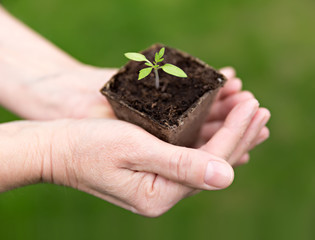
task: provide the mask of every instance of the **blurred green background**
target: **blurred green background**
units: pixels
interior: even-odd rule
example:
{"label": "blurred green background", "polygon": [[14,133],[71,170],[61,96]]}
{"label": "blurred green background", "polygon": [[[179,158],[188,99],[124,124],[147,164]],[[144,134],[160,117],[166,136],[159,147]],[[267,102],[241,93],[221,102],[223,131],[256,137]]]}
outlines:
{"label": "blurred green background", "polygon": [[[181,202],[166,214],[156,219],[150,219],[135,215],[89,195],[64,187],[48,185],[29,186],[0,195],[0,239],[180,239],[315,239],[315,183],[314,132],[315,113],[314,109],[315,71],[315,2],[311,0],[163,0],[156,1],[138,0],[5,0],[3,4],[9,11],[37,31],[73,56],[86,63],[106,67],[119,67],[126,62],[122,54],[127,51],[139,51],[157,41],[184,50],[218,68],[228,65],[234,66],[244,82],[244,88],[254,92],[261,104],[271,110],[272,118],[269,124],[271,135],[270,140],[251,152],[251,162],[247,165],[236,169],[235,183],[225,191],[205,192]],[[4,109],[0,109],[0,122],[12,121],[18,118]]]}

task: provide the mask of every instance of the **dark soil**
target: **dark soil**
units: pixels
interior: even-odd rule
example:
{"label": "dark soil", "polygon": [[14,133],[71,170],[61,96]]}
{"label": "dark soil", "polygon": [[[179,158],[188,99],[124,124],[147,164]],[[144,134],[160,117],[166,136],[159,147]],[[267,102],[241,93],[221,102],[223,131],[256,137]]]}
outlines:
{"label": "dark soil", "polygon": [[[116,94],[118,99],[122,100],[134,109],[147,114],[153,119],[164,125],[170,126],[174,125],[178,125],[177,119],[207,91],[216,89],[224,84],[224,77],[211,68],[204,65],[197,61],[192,61],[192,57],[184,55],[172,48],[166,47],[165,51],[164,60],[160,65],[167,63],[173,64],[181,68],[187,74],[188,78],[179,78],[170,75],[159,69],[160,83],[160,89],[155,89],[155,77],[153,71],[144,79],[137,81],[139,70],[147,66],[142,62],[129,61],[125,66],[125,70],[115,76],[115,80],[110,87],[112,92]],[[153,62],[155,53],[161,49],[162,45],[158,45],[142,52],[148,59]]]}

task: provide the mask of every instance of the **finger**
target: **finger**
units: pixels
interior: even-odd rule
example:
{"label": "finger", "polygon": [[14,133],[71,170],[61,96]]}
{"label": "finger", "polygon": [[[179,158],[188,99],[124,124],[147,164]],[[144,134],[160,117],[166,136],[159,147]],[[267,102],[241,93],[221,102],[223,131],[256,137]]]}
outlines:
{"label": "finger", "polygon": [[148,156],[143,156],[146,160],[139,158],[137,162],[133,163],[132,170],[141,171],[154,173],[172,181],[197,189],[214,190],[225,188],[229,186],[232,182],[234,177],[234,173],[232,167],[224,160],[206,152],[195,149],[175,146],[159,140],[157,141],[151,141],[149,151],[147,150]]}
{"label": "finger", "polygon": [[234,68],[230,67],[226,67],[219,70],[219,72],[223,74],[226,77],[227,81],[224,86],[219,92],[217,95],[216,99],[220,99],[222,94],[224,96],[226,96],[225,91],[229,92],[230,86],[233,81],[236,77],[236,73]]}
{"label": "finger", "polygon": [[249,150],[251,150],[255,147],[263,142],[269,138],[270,134],[270,131],[269,130],[265,125],[262,130],[260,132],[258,136],[255,140],[251,145],[249,148]]}
{"label": "finger", "polygon": [[207,142],[208,142],[211,137],[223,126],[223,121],[212,121],[214,122],[206,123],[204,124],[201,129],[200,133],[200,137],[202,141]]}
{"label": "finger", "polygon": [[219,92],[217,98],[218,100],[222,100],[227,97],[241,91],[242,87],[242,81],[238,78],[235,78],[228,80],[221,90]]}
{"label": "finger", "polygon": [[231,79],[235,77],[236,76],[236,72],[234,68],[229,66],[227,67],[222,68],[218,71],[222,74],[228,79]]}
{"label": "finger", "polygon": [[[268,139],[269,135],[269,129],[266,127],[262,127],[264,128],[260,131],[259,135],[251,145],[249,149],[250,150],[251,150],[255,147],[263,142],[267,139]],[[239,166],[245,164],[249,162],[250,157],[249,153],[245,153],[234,165],[233,163],[233,167]]]}
{"label": "finger", "polygon": [[93,105],[93,106],[88,109],[88,113],[87,115],[88,117],[97,118],[117,119],[113,110],[107,101],[105,103],[105,101],[102,103],[97,103]]}
{"label": "finger", "polygon": [[258,136],[260,132],[268,121],[270,117],[270,113],[267,109],[263,108],[260,108],[256,113],[252,120],[243,137],[236,148],[231,156],[227,161],[232,165],[236,163],[246,152],[248,152],[250,147],[255,140]]}
{"label": "finger", "polygon": [[[269,135],[269,129],[267,127],[263,127],[263,128],[260,132],[258,136],[255,140],[251,145],[249,149],[249,151],[253,149],[255,147],[263,142],[267,139],[268,139]],[[233,163],[233,167],[239,166],[245,164],[249,161],[250,156],[249,153],[245,153],[234,165]]]}
{"label": "finger", "polygon": [[244,102],[240,103],[236,106],[232,110],[227,117],[222,128],[211,138],[209,142],[202,147],[202,149],[214,155],[227,160],[231,155],[241,140],[245,133],[252,120],[258,109],[259,104],[256,99],[251,99]]}
{"label": "finger", "polygon": [[222,101],[219,101],[215,102],[211,108],[210,113],[208,116],[207,121],[224,120],[231,110],[238,104],[242,102],[246,101],[250,99],[254,99],[254,97],[252,93],[248,91],[243,91],[241,92],[233,95],[227,98]]}
{"label": "finger", "polygon": [[250,157],[249,153],[245,153],[233,166],[234,167],[240,166],[248,163],[250,159]]}
{"label": "finger", "polygon": [[[230,85],[228,84],[234,79],[236,74],[234,68],[230,67],[226,67],[219,70],[219,72],[223,74],[227,80],[227,81],[224,86]],[[224,92],[223,87],[218,93],[216,97],[216,100],[220,99],[222,92],[223,90]]]}

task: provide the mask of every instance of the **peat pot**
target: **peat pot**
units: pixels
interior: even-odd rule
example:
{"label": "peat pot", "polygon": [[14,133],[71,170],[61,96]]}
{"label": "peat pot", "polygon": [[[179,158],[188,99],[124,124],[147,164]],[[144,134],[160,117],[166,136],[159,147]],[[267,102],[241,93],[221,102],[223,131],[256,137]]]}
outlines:
{"label": "peat pot", "polygon": [[160,85],[159,89],[155,89],[155,80],[154,71],[148,76],[142,80],[138,80],[138,71],[147,66],[142,62],[130,61],[117,72],[105,85],[100,91],[107,99],[111,105],[118,119],[124,120],[137,125],[141,127],[162,140],[176,145],[185,146],[193,146],[197,139],[202,125],[206,119],[209,113],[211,105],[219,89],[223,86],[226,81],[225,77],[217,71],[202,61],[183,52],[160,44],[156,44],[141,52],[149,60],[153,62],[155,53],[159,51],[162,47],[165,47],[164,61],[160,64],[168,63],[173,64],[179,67],[187,74],[188,78],[179,78],[168,74],[159,69],[160,81]]}

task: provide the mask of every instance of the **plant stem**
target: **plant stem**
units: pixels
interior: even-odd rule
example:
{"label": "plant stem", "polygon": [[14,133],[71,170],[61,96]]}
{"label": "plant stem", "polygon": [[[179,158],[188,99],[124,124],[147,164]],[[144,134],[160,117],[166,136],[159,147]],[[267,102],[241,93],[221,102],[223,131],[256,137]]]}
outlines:
{"label": "plant stem", "polygon": [[158,69],[156,68],[154,68],[155,76],[155,86],[157,90],[159,87],[159,80]]}

